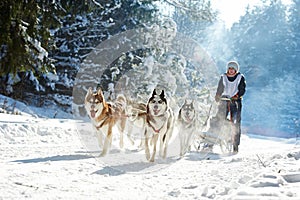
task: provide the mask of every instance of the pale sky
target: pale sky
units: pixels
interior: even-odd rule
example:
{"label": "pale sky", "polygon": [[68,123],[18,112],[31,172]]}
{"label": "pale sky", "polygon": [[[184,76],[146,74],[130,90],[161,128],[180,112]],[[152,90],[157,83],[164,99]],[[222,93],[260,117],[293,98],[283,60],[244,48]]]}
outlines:
{"label": "pale sky", "polygon": [[[245,10],[249,4],[251,10],[254,6],[257,6],[262,5],[262,0],[211,0],[211,4],[213,9],[214,9],[220,12],[219,13],[218,18],[223,21],[224,21],[227,28],[231,28],[232,24],[239,21],[240,16],[245,14]],[[171,14],[174,10],[170,8],[170,4],[168,3],[161,2],[157,2],[158,6],[161,8],[161,12],[166,16],[170,16]],[[293,0],[280,0],[285,4],[291,4]],[[168,0],[168,2],[174,2],[174,5],[176,5],[177,0]],[[271,1],[273,0],[268,0]]]}
{"label": "pale sky", "polygon": [[[236,23],[239,19],[239,17],[245,13],[245,8],[250,4],[250,8],[256,5],[262,5],[261,0],[211,0],[212,7],[216,9],[220,12],[219,17],[219,18],[225,22],[227,28],[230,28],[235,21]],[[282,0],[283,3],[287,4],[291,3],[291,0]]]}
{"label": "pale sky", "polygon": [[[212,5],[216,10],[220,12],[218,17],[223,21],[225,22],[227,28],[230,28],[233,23],[238,21],[240,16],[244,14],[245,13],[245,9],[249,3],[249,0],[211,0]],[[258,0],[252,0],[250,4],[256,4],[260,1]]]}

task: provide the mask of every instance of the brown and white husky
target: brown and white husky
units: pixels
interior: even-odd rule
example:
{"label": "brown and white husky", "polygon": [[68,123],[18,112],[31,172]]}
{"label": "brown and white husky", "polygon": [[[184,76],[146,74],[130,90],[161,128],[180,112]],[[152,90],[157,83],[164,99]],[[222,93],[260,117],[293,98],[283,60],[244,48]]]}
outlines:
{"label": "brown and white husky", "polygon": [[[103,93],[101,89],[94,93],[90,87],[85,98],[85,108],[94,126],[97,131],[97,136],[100,147],[103,147],[102,151],[100,156],[105,156],[107,152],[111,145],[112,141],[113,127],[117,126],[120,133],[120,140],[119,142],[120,148],[123,148],[123,134],[126,124],[127,117],[125,112],[126,108],[126,99],[124,95],[118,95],[115,102],[111,103],[106,102]],[[103,146],[103,141],[102,133],[105,137]]]}

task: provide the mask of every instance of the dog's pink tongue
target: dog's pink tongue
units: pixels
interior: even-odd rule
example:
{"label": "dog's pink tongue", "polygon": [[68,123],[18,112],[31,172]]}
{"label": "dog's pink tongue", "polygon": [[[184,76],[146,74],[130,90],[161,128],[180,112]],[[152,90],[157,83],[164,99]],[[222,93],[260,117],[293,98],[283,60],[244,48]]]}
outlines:
{"label": "dog's pink tongue", "polygon": [[92,118],[96,117],[95,116],[95,112],[96,111],[92,110],[90,112]]}
{"label": "dog's pink tongue", "polygon": [[186,115],[187,120],[190,121],[191,121],[191,119],[189,115]]}

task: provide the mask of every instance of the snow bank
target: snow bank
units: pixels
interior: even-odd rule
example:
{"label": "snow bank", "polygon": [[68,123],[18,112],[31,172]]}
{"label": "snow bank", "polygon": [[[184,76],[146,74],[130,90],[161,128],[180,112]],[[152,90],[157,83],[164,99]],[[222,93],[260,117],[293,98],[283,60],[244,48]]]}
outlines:
{"label": "snow bank", "polygon": [[[111,151],[106,158],[116,157],[114,164],[109,166],[109,162],[105,163],[93,156],[93,152],[87,150],[79,137],[77,127],[74,120],[60,119],[39,118],[36,113],[17,115],[0,113],[0,199],[133,199],[287,199],[300,199],[299,189],[300,185],[300,147],[298,141],[289,139],[275,139],[250,135],[242,135],[239,154],[233,155],[208,154],[192,151],[176,162],[165,161],[158,159],[155,163],[150,163],[142,159],[138,162],[126,165],[122,160],[128,151]],[[159,169],[150,171],[146,169],[153,167]],[[126,169],[122,171],[117,169]]]}

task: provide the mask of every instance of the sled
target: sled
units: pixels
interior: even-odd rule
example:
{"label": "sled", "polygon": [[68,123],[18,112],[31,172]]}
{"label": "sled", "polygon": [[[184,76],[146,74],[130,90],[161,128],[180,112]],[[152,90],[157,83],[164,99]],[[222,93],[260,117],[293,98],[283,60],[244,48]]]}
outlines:
{"label": "sled", "polygon": [[223,153],[231,153],[233,150],[233,130],[234,128],[230,121],[225,121],[223,125],[218,131],[210,132],[202,132],[198,134],[198,145],[197,149],[199,150],[204,148],[205,146],[210,145],[218,145]]}
{"label": "sled", "polygon": [[[199,151],[203,150],[206,146],[212,145],[216,145],[220,147],[222,153],[232,153],[233,151],[233,140],[235,132],[235,125],[234,120],[230,118],[230,112],[229,112],[226,119],[225,119],[218,123],[220,125],[218,126],[214,126],[212,125],[217,124],[216,118],[211,118],[209,122],[210,126],[210,127],[209,131],[205,131],[198,133],[196,140],[197,144],[196,145],[198,146],[195,148]],[[222,101],[230,101],[230,99],[228,98],[221,98]]]}

